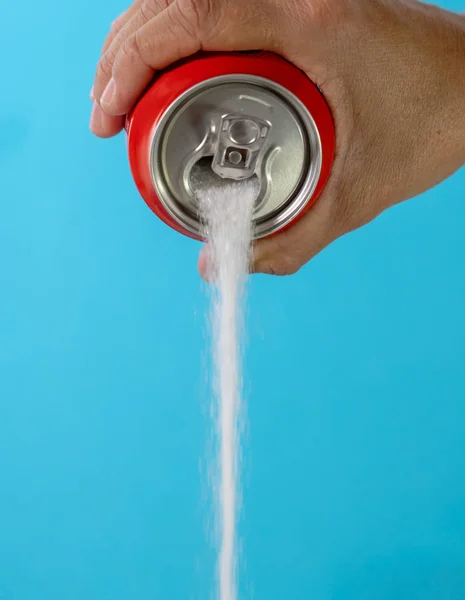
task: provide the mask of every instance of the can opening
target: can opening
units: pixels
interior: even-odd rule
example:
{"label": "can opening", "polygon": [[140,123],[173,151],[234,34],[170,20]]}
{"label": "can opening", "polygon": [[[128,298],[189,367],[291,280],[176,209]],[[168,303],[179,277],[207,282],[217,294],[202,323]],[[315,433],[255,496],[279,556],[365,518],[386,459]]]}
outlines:
{"label": "can opening", "polygon": [[[190,172],[189,181],[189,185],[192,192],[195,196],[200,190],[210,187],[214,187],[218,188],[225,187],[237,181],[233,179],[222,177],[213,171],[212,164],[214,156],[204,156],[194,164]],[[259,187],[259,179],[255,173],[247,180],[256,182],[257,188]],[[239,156],[239,163],[242,158],[243,157]]]}

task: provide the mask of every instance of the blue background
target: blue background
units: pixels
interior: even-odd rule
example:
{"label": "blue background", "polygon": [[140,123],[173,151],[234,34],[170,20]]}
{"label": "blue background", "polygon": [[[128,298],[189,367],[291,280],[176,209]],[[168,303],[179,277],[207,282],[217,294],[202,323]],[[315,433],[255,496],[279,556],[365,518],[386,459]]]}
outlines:
{"label": "blue background", "polygon": [[[123,138],[101,142],[88,133],[89,93],[100,46],[110,21],[125,8],[124,0],[67,2],[2,2],[0,137],[0,600],[45,600],[210,599],[214,557],[207,533],[206,466],[210,434],[205,317],[208,297],[196,273],[197,244],[171,232],[152,215],[137,194],[128,171]],[[244,474],[242,598],[311,600],[456,600],[465,598],[465,204],[463,200],[464,170],[429,194],[391,210],[370,226],[335,243],[297,276],[285,279],[255,277],[250,287],[247,368],[248,422]]]}

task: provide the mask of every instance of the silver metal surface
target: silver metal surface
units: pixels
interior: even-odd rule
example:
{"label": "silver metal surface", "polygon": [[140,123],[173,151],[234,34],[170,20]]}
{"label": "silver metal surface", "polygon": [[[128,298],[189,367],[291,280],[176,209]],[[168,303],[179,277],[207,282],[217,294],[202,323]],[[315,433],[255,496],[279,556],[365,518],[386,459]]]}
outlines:
{"label": "silver metal surface", "polygon": [[213,142],[216,147],[211,166],[212,170],[222,178],[240,180],[248,179],[254,175],[260,155],[265,145],[271,127],[271,123],[246,115],[226,115],[221,118],[216,136],[216,141]]}
{"label": "silver metal surface", "polygon": [[311,115],[301,102],[284,88],[266,79],[241,75],[229,75],[204,81],[181,96],[167,109],[154,130],[150,158],[153,184],[161,201],[170,215],[191,233],[201,237],[202,227],[199,219],[196,192],[207,185],[224,185],[230,179],[256,178],[259,183],[259,191],[253,214],[255,239],[268,235],[280,229],[296,217],[305,207],[317,184],[321,168],[321,144],[319,135]]}

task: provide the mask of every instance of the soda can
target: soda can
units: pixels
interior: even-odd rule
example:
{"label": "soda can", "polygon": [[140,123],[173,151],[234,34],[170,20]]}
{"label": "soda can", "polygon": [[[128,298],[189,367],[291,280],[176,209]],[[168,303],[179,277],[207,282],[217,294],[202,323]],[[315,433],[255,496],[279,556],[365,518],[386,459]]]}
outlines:
{"label": "soda can", "polygon": [[289,227],[306,213],[317,200],[329,178],[335,152],[335,131],[331,112],[319,88],[299,69],[284,59],[270,53],[259,52],[246,54],[202,54],[177,64],[159,74],[127,119],[126,126],[129,160],[132,174],[139,192],[153,212],[170,227],[187,236],[201,240],[204,229],[198,209],[198,191],[202,186],[217,185],[254,178],[257,182],[257,196],[253,212],[253,238],[257,239],[273,235]]}

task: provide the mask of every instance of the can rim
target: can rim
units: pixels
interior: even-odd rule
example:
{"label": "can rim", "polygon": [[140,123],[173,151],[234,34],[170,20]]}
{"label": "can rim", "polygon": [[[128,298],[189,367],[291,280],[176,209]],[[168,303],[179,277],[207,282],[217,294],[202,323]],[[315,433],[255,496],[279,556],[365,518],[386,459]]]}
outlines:
{"label": "can rim", "polygon": [[169,214],[158,195],[152,181],[151,164],[150,160],[153,135],[163,115],[176,99],[193,87],[207,80],[223,76],[240,76],[249,75],[262,78],[280,86],[297,98],[311,115],[320,138],[321,146],[321,165],[319,177],[313,190],[304,207],[294,218],[270,235],[274,235],[287,229],[313,206],[328,180],[333,162],[335,149],[335,130],[330,110],[319,88],[301,71],[295,66],[279,56],[269,53],[261,53],[252,55],[210,54],[194,58],[180,65],[176,65],[159,76],[156,82],[141,99],[128,119],[127,126],[129,158],[132,174],[138,189],[147,204],[156,215],[173,229],[190,237],[200,240],[201,236],[187,229]]}
{"label": "can rim", "polygon": [[167,213],[195,237],[201,236],[202,225],[196,215],[191,215],[183,206],[179,206],[177,199],[171,191],[163,175],[163,170],[160,165],[165,135],[177,113],[188,102],[204,91],[211,90],[215,87],[230,84],[247,84],[265,89],[282,100],[299,125],[303,137],[304,149],[310,157],[306,165],[306,171],[301,177],[298,188],[279,211],[275,210],[255,221],[253,228],[253,240],[269,236],[281,229],[290,221],[294,220],[305,208],[317,185],[321,171],[322,160],[321,155],[321,139],[313,118],[301,101],[281,85],[265,78],[252,75],[228,74],[207,79],[187,90],[170,105],[159,119],[152,141],[150,160],[152,183],[159,199]]}

